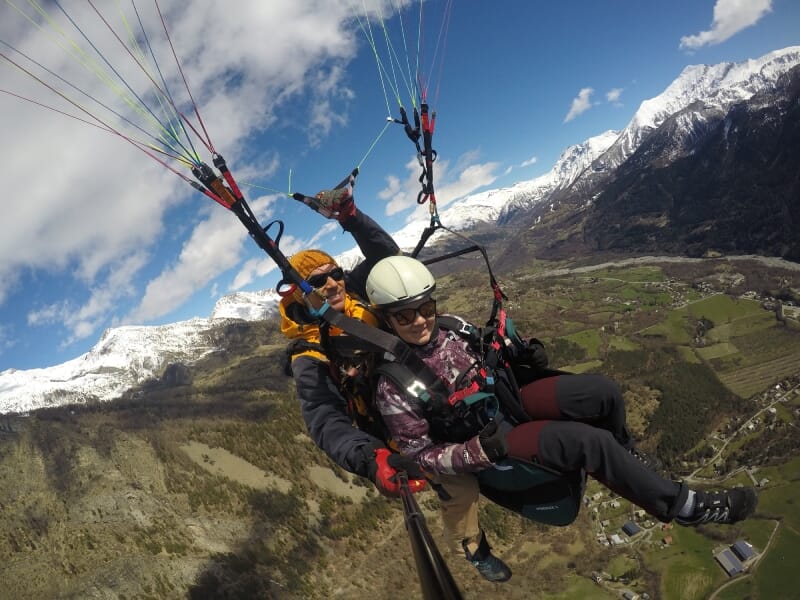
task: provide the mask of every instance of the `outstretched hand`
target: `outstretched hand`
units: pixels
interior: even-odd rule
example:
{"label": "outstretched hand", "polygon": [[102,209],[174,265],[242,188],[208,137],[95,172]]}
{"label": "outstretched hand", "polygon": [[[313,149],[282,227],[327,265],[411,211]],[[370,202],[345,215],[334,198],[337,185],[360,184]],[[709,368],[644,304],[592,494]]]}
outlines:
{"label": "outstretched hand", "polygon": [[356,209],[351,186],[347,185],[337,189],[320,191],[316,194],[316,198],[325,211],[331,215],[327,218],[334,218],[341,222],[355,215]]}

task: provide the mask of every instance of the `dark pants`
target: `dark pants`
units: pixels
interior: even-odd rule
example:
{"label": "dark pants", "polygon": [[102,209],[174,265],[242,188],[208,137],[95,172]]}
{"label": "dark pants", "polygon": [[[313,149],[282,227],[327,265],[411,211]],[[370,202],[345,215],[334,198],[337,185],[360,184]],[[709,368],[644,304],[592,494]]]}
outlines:
{"label": "dark pants", "polygon": [[583,469],[607,487],[662,520],[668,521],[674,518],[686,500],[688,489],[683,485],[662,477],[648,468],[627,450],[633,445],[627,427],[624,401],[618,385],[604,376],[592,374],[577,374],[544,378],[525,385],[520,392],[524,409],[533,420],[514,427],[508,434],[509,452],[511,456],[525,460],[534,460],[542,465],[561,471],[575,471]]}

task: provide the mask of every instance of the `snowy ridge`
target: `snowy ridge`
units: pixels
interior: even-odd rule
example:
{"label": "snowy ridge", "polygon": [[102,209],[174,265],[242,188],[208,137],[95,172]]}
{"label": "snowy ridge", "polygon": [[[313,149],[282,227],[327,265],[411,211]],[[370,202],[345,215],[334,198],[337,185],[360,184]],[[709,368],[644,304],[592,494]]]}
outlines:
{"label": "snowy ridge", "polygon": [[206,332],[210,324],[208,319],[196,319],[160,326],[127,326],[108,329],[94,347],[82,356],[53,367],[27,370],[7,370],[0,374],[0,412],[22,412],[67,403],[112,400],[123,392],[149,378],[156,376],[166,363],[172,360],[186,361],[196,359],[212,349],[208,344]]}
{"label": "snowy ridge", "polygon": [[24,370],[10,369],[0,373],[0,413],[20,413],[60,404],[113,400],[124,392],[148,379],[158,377],[169,362],[191,362],[214,350],[211,340],[210,330],[216,322],[227,319],[261,320],[277,314],[277,304],[280,298],[273,289],[259,292],[238,292],[221,298],[216,304],[210,318],[196,318],[167,325],[153,326],[125,326],[108,329],[90,351],[74,359],[53,367]]}
{"label": "snowy ridge", "polygon": [[[554,192],[569,186],[599,157],[618,139],[619,132],[607,131],[580,144],[569,147],[563,152],[554,166],[549,172],[534,179],[519,182],[510,187],[484,191],[464,197],[440,213],[441,223],[454,230],[465,230],[482,223],[502,222],[517,209],[529,208],[550,197]],[[403,250],[410,250],[414,248],[428,222],[423,219],[417,219],[392,235]],[[356,249],[344,254],[348,257],[359,256]]]}
{"label": "snowy ridge", "polygon": [[727,62],[714,65],[688,65],[675,80],[658,96],[643,102],[626,128],[622,131],[617,142],[611,147],[603,158],[606,167],[615,168],[631,155],[646,137],[672,115],[684,110],[695,102],[701,101],[709,108],[717,108],[726,111],[733,104],[747,100],[757,92],[774,88],[779,77],[800,62],[800,45],[770,52],[759,58],[736,63]]}
{"label": "snowy ridge", "polygon": [[227,319],[240,319],[250,321],[263,320],[277,314],[277,304],[281,300],[275,290],[268,289],[256,292],[237,292],[224,296],[217,301],[211,315],[210,320]]}
{"label": "snowy ridge", "polygon": [[516,210],[529,208],[546,200],[554,193],[570,186],[588,170],[593,164],[597,168],[605,168],[596,164],[598,160],[619,138],[619,131],[609,130],[580,144],[572,146],[564,151],[551,171],[533,180],[517,184],[513,189],[516,193],[508,201],[501,214],[502,221],[510,217]]}

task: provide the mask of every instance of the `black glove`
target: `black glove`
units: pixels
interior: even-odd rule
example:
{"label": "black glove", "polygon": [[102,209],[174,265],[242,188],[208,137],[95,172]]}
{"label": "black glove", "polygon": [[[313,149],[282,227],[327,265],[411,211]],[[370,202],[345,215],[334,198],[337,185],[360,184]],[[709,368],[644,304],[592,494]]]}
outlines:
{"label": "black glove", "polygon": [[523,353],[524,359],[524,363],[539,369],[544,369],[548,366],[549,362],[546,350],[543,343],[539,340],[535,338],[531,338],[527,343]]}
{"label": "black glove", "polygon": [[496,462],[506,457],[508,453],[508,446],[505,433],[498,427],[498,422],[493,419],[478,433],[479,442],[485,454],[492,462]]}
{"label": "black glove", "polygon": [[427,481],[424,474],[416,463],[410,459],[383,447],[373,449],[374,460],[370,465],[370,479],[375,483],[376,487],[381,494],[388,497],[398,497],[400,493],[400,485],[397,476],[398,471],[405,471],[408,476],[410,492],[415,493],[423,489]]}

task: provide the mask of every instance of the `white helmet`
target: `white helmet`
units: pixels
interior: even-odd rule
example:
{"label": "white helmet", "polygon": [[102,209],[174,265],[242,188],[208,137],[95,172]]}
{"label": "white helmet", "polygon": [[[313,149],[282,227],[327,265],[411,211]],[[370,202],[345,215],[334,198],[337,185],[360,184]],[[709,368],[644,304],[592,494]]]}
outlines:
{"label": "white helmet", "polygon": [[436,282],[432,274],[424,264],[413,258],[406,256],[399,255],[385,258],[376,263],[368,275],[366,286],[367,295],[372,305],[383,309],[403,305],[431,295],[435,289]]}

